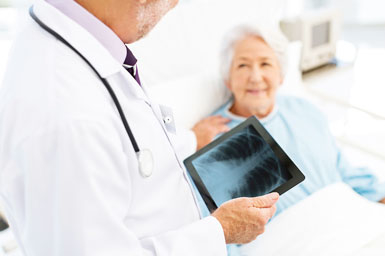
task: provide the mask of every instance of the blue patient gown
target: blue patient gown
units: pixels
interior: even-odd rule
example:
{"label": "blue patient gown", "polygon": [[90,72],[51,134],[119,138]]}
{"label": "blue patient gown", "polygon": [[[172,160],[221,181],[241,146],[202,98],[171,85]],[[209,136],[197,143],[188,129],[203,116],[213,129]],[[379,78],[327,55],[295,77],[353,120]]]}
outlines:
{"label": "blue patient gown", "polygon": [[[385,184],[380,184],[375,176],[367,168],[355,168],[350,165],[347,160],[338,148],[334,139],[329,130],[327,122],[323,115],[310,103],[302,99],[292,96],[278,95],[274,111],[267,117],[260,120],[262,124],[304,174],[306,178],[305,181],[283,194],[277,204],[277,211],[276,215],[320,189],[330,184],[337,182],[342,181],[349,185],[359,194],[372,201],[378,201],[385,197]],[[221,115],[232,120],[228,125],[231,129],[246,119],[228,112],[233,102],[229,102],[216,111],[213,115]]]}

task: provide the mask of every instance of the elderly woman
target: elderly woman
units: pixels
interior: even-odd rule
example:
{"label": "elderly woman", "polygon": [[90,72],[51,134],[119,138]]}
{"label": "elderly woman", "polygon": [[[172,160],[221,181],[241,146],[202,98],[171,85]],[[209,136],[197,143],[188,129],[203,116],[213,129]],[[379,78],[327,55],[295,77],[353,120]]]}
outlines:
{"label": "elderly woman", "polygon": [[380,184],[376,178],[368,169],[352,167],[338,148],[335,141],[328,128],[327,121],[319,111],[310,103],[297,97],[281,95],[277,93],[283,81],[286,66],[285,55],[287,40],[278,30],[266,30],[243,26],[229,32],[222,51],[222,74],[225,84],[232,94],[232,98],[209,118],[198,123],[193,129],[197,137],[198,147],[202,147],[217,134],[225,130],[225,126],[232,128],[252,115],[255,115],[272,136],[306,176],[306,180],[283,195],[277,204],[277,214],[326,186],[341,181],[347,184],[360,195],[372,201],[385,203],[385,184]]}

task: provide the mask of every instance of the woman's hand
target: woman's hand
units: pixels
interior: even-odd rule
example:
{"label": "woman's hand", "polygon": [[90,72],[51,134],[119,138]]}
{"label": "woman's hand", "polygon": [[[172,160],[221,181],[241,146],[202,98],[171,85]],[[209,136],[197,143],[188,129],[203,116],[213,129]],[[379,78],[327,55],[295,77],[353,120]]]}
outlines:
{"label": "woman's hand", "polygon": [[230,130],[230,129],[226,124],[231,121],[230,120],[219,115],[215,116],[212,116],[204,119],[195,124],[195,125],[192,129],[193,133],[194,132],[197,139],[197,150],[198,150],[210,143],[218,134],[226,132]]}

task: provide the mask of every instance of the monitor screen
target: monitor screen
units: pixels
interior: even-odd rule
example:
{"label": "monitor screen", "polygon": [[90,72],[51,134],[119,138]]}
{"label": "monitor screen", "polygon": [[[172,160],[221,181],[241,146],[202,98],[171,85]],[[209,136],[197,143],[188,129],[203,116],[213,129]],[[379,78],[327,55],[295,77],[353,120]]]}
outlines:
{"label": "monitor screen", "polygon": [[330,22],[327,22],[313,26],[312,31],[312,48],[313,48],[329,43],[330,39]]}
{"label": "monitor screen", "polygon": [[196,170],[217,206],[231,199],[239,197],[251,197],[264,195],[272,191],[292,178],[292,176],[286,167],[277,156],[274,151],[253,126],[250,125],[231,136],[215,147],[204,153],[192,161]]}

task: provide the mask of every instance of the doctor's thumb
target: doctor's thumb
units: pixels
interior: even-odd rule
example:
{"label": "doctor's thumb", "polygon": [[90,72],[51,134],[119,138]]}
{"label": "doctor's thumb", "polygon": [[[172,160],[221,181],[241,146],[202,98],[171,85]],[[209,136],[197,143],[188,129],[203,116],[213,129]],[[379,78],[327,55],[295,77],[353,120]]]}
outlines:
{"label": "doctor's thumb", "polygon": [[271,207],[277,202],[279,198],[279,194],[276,192],[274,192],[263,196],[251,198],[252,202],[252,206],[258,208],[267,208]]}

